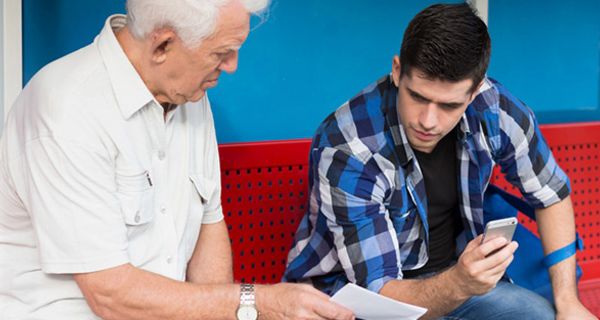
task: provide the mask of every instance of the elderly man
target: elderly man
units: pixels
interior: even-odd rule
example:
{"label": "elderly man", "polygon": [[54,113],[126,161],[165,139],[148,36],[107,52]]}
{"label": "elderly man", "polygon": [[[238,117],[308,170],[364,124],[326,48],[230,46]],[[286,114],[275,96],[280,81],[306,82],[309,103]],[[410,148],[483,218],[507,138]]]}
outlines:
{"label": "elderly man", "polygon": [[[490,41],[486,26],[466,4],[431,6],[414,17],[405,32],[399,56],[394,57],[391,72],[350,100],[324,121],[315,134],[310,160],[311,205],[296,234],[296,243],[289,256],[289,264],[285,276],[288,281],[309,282],[330,295],[349,281],[391,298],[428,307],[427,318],[446,317],[453,319],[555,319],[555,310],[545,299],[502,278],[518,244],[499,237],[482,243],[483,219],[482,199],[495,163],[500,165],[508,180],[521,190],[528,202],[537,208],[536,215],[545,250],[551,252],[570,244],[574,246],[575,230],[568,178],[556,163],[538,128],[533,113],[499,83],[485,76],[490,56]],[[558,319],[594,319],[578,300],[575,276],[575,256],[550,267]]]}
{"label": "elderly man", "polygon": [[222,71],[233,73],[237,68],[238,50],[248,35],[250,14],[266,8],[266,0],[131,0],[127,2],[128,15],[109,16],[102,31],[92,44],[48,65],[30,81],[12,108],[2,136],[0,154],[0,312],[5,319],[88,319],[97,316],[108,319],[256,319],[259,312],[265,318],[353,319],[349,311],[328,301],[327,296],[308,286],[281,284],[270,286],[237,285],[232,283],[231,249],[221,207],[218,153],[211,111],[206,91],[215,86]]}

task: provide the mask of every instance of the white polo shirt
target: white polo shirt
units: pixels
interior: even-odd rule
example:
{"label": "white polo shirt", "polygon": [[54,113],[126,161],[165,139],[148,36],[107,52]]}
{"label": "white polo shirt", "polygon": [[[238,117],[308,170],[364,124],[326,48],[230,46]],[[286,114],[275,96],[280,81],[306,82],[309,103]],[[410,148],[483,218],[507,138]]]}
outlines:
{"label": "white polo shirt", "polygon": [[96,271],[129,263],[135,266],[173,279],[184,280],[187,264],[194,250],[202,224],[213,223],[223,220],[220,198],[220,181],[217,145],[209,102],[206,96],[199,102],[178,106],[164,118],[163,109],[152,96],[118,44],[112,28],[124,27],[126,16],[116,15],[108,18],[102,31],[92,44],[49,64],[34,76],[12,107],[0,141],[0,319],[86,319],[95,318],[70,274]]}

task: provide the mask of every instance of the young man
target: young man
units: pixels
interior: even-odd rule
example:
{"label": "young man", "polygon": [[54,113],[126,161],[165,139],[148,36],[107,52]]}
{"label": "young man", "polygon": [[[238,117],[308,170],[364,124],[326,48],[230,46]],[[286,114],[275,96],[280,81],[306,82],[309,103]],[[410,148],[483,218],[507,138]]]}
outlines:
{"label": "young man", "polygon": [[248,36],[250,14],[266,7],[267,0],[128,0],[128,15],[111,15],[93,44],[48,65],[29,82],[10,112],[0,143],[0,319],[138,319],[233,319],[256,320],[260,311],[262,319],[353,319],[351,312],[328,301],[328,296],[307,285],[280,284],[271,286],[237,285],[233,283],[230,243],[221,208],[218,152],[211,110],[206,91],[216,85],[221,72],[233,73],[237,68],[238,50]]}
{"label": "young man", "polygon": [[[429,308],[426,318],[443,317],[474,319],[555,319],[555,310],[539,295],[505,281],[503,275],[518,245],[500,238],[481,244],[481,235],[484,229],[482,202],[494,164],[500,165],[508,180],[519,188],[529,203],[537,208],[536,214],[546,253],[574,242],[574,222],[567,177],[557,165],[538,128],[532,112],[497,82],[485,77],[490,55],[490,41],[486,26],[466,4],[432,6],[419,13],[410,23],[405,33],[399,57],[393,57],[392,73],[368,87],[329,116],[316,131],[310,157],[311,197],[309,211],[300,224],[284,278],[289,281],[310,283],[330,295],[350,281],[391,298]],[[553,266],[550,270],[559,319],[585,319],[594,317],[578,301],[575,277],[575,256]]]}

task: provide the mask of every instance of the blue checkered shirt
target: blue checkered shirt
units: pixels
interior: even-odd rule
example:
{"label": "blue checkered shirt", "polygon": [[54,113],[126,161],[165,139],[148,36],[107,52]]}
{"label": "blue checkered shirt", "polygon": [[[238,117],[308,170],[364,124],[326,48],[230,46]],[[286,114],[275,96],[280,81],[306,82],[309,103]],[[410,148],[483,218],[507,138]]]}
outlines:
{"label": "blue checkered shirt", "polygon": [[[365,89],[324,120],[313,139],[309,162],[310,202],[308,212],[303,218],[296,233],[294,245],[289,254],[283,281],[310,283],[327,294],[333,294],[345,284],[351,282],[378,293],[387,281],[403,278],[402,270],[413,270],[422,267],[428,260],[428,238],[427,202],[423,176],[399,119],[396,106],[397,89],[388,75]],[[458,194],[463,233],[456,239],[459,253],[465,244],[483,231],[483,194],[489,183],[494,165],[499,164],[507,180],[520,189],[526,200],[536,208],[547,207],[567,197],[570,191],[568,178],[555,161],[547,144],[542,136],[532,111],[497,82],[487,78],[475,99],[467,108],[458,126],[457,156],[459,165]]]}

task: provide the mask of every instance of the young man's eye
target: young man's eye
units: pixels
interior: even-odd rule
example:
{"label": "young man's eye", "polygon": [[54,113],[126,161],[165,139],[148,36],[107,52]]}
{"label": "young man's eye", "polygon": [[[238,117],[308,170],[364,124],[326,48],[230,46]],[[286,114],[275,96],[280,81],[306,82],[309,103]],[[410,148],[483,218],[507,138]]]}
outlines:
{"label": "young man's eye", "polygon": [[441,104],[440,107],[447,110],[454,110],[459,108],[463,105],[457,104]]}
{"label": "young man's eye", "polygon": [[418,94],[411,93],[412,98],[416,101],[422,103],[428,102],[427,101],[427,100],[421,96],[417,95]]}

